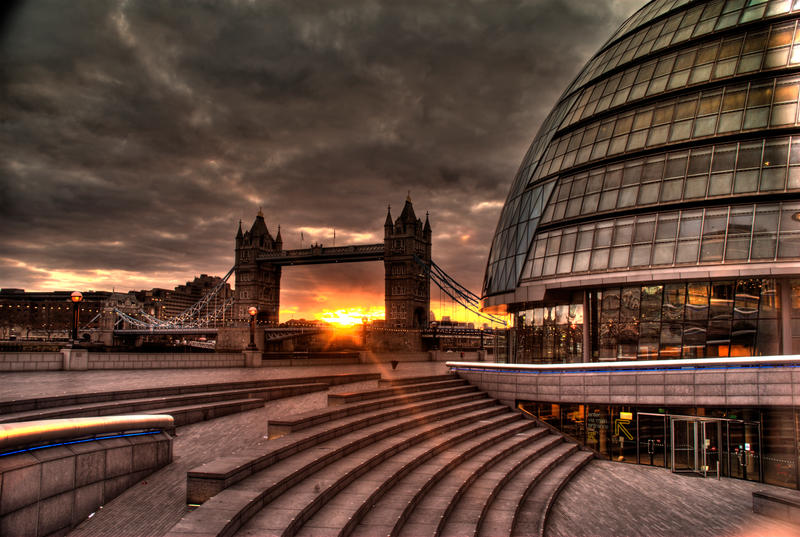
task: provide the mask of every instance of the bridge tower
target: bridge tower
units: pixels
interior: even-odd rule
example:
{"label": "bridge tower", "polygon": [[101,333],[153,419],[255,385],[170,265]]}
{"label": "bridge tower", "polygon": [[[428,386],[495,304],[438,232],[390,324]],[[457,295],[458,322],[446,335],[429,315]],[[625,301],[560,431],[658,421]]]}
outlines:
{"label": "bridge tower", "polygon": [[385,282],[385,312],[387,328],[427,328],[429,322],[430,302],[430,273],[413,258],[418,257],[429,269],[431,264],[431,228],[427,213],[425,223],[416,217],[409,194],[399,218],[393,223],[389,207],[385,224],[384,247]]}
{"label": "bridge tower", "polygon": [[279,319],[279,310],[281,266],[267,263],[258,263],[257,259],[259,252],[278,252],[282,250],[282,240],[279,228],[276,238],[272,237],[267,228],[263,213],[260,209],[249,231],[242,232],[241,222],[236,236],[235,261],[235,286],[234,317],[243,320],[249,320],[248,307],[255,306],[259,309],[257,320],[278,324]]}

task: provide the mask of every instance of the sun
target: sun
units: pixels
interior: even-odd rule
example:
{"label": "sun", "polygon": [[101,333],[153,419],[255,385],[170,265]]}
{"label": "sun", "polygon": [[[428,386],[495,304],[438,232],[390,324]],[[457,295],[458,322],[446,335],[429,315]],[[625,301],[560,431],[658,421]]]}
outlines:
{"label": "sun", "polygon": [[334,310],[327,310],[321,313],[315,315],[315,318],[331,324],[335,324],[341,326],[351,326],[360,325],[366,321],[369,322],[378,319],[384,319],[384,308],[374,307],[367,309],[359,307]]}

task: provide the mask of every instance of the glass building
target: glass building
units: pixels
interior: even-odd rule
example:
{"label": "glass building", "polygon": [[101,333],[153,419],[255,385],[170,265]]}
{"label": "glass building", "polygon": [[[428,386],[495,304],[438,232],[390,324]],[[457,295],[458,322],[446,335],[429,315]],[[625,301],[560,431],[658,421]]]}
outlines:
{"label": "glass building", "polygon": [[490,311],[505,311],[514,314],[519,362],[588,361],[769,355],[800,353],[800,121],[797,110],[800,85],[800,2],[725,0],[706,2],[658,0],[647,5],[624,24],[582,70],[548,116],[522,162],[501,215],[491,248],[484,284],[484,307]]}
{"label": "glass building", "polygon": [[[544,122],[521,163],[497,225],[484,278],[483,310],[510,315],[513,324],[509,362],[535,364],[753,357],[800,354],[800,12],[797,0],[654,0],[643,7],[618,29],[570,84]],[[797,487],[797,437],[800,418],[794,406],[762,408],[747,405],[736,409],[697,404],[676,408],[594,407],[585,401],[561,403],[544,400],[523,402],[531,411],[587,441],[590,422],[608,420],[615,410],[642,414],[644,421],[661,424],[659,415],[705,416],[723,420],[735,415],[759,426],[765,451],[774,450],[791,462],[791,471],[760,469],[758,477]],[[609,435],[606,455],[615,457],[613,439]],[[772,432],[781,440],[768,441]]]}

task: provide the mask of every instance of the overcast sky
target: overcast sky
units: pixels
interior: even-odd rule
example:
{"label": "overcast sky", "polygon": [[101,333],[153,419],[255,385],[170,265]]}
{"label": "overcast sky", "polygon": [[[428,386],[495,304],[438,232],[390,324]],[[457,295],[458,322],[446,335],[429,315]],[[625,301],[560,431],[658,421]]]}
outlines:
{"label": "overcast sky", "polygon": [[[622,22],[644,3],[640,0],[395,0],[275,1],[36,0],[5,9],[0,38],[0,286],[37,290],[70,289],[121,290],[176,286],[201,273],[222,275],[233,265],[233,240],[240,218],[248,229],[261,206],[272,234],[280,224],[285,248],[301,247],[300,238],[331,245],[334,226],[337,244],[381,242],[387,204],[397,217],[409,190],[418,216],[431,215],[434,260],[459,281],[479,293],[492,236],[513,176],[541,121],[579,69]],[[286,318],[332,307],[383,305],[383,264],[366,263],[284,270],[281,300]]]}

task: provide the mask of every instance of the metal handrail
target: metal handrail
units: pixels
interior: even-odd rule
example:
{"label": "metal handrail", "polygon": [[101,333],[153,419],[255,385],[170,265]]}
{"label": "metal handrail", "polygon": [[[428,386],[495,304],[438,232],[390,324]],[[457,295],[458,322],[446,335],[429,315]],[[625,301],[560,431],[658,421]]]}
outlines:
{"label": "metal handrail", "polygon": [[780,356],[738,357],[693,359],[651,360],[633,361],[566,363],[546,364],[518,364],[448,361],[445,366],[452,368],[509,371],[528,373],[564,371],[562,372],[579,371],[606,371],[659,369],[712,368],[762,366],[800,365],[800,355],[784,355]]}
{"label": "metal handrail", "polygon": [[131,415],[53,419],[0,424],[0,452],[27,446],[33,446],[55,441],[75,440],[102,434],[149,430],[174,431],[174,418],[169,415],[143,415]]}

